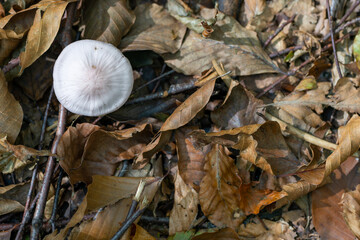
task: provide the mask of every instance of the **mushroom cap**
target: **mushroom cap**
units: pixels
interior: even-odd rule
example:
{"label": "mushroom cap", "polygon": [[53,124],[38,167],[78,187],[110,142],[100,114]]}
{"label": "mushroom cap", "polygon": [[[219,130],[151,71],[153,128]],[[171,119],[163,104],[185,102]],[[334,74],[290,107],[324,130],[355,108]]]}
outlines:
{"label": "mushroom cap", "polygon": [[134,80],[131,66],[127,58],[122,54],[120,50],[110,44],[94,40],[81,40],[72,43],[63,49],[55,63],[53,72],[54,86],[55,93],[59,101],[65,108],[74,113],[89,116],[96,116],[108,114],[120,108],[126,101],[130,95],[132,90]]}

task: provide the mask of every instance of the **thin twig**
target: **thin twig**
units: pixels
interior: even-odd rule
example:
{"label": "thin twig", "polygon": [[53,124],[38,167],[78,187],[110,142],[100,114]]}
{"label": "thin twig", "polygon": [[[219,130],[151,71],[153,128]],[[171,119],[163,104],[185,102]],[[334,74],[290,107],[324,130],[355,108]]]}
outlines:
{"label": "thin twig", "polygon": [[53,233],[55,230],[55,225],[56,215],[58,203],[59,197],[63,175],[64,172],[62,168],[60,166],[60,172],[58,178],[56,189],[54,200],[53,206],[52,213],[50,220],[51,227]]}
{"label": "thin twig", "polygon": [[284,28],[284,27],[290,23],[295,19],[296,15],[293,15],[292,17],[285,22],[279,27],[276,30],[265,42],[263,48],[265,49],[271,42]]}
{"label": "thin twig", "polygon": [[343,25],[337,29],[336,28],[335,33],[338,33],[347,27],[356,23],[360,22],[360,17],[356,17],[358,18],[354,18],[353,20],[347,22]]}
{"label": "thin twig", "polygon": [[18,58],[11,59],[8,64],[3,67],[2,70],[4,74],[10,71],[19,65],[20,61],[20,57],[16,57]]}
{"label": "thin twig", "polygon": [[152,83],[162,79],[163,78],[175,72],[175,70],[171,70],[167,72],[162,74],[155,78],[149,81],[136,89],[133,91],[137,91],[143,88]]}
{"label": "thin twig", "polygon": [[[20,225],[18,233],[17,232],[16,240],[18,240],[22,239],[23,230],[27,222],[25,218],[27,216],[29,209],[29,207],[35,186],[37,173],[38,173],[38,163],[36,163],[35,167],[34,167],[31,180],[26,202],[23,215],[22,221]],[[52,88],[49,95],[48,100],[44,114],[39,143],[38,150],[42,150],[45,134],[46,126],[47,124],[48,114],[54,90]],[[37,201],[33,201],[34,203]]]}
{"label": "thin twig", "polygon": [[305,47],[303,46],[297,45],[299,46],[295,46],[289,47],[283,50],[269,54],[270,59],[271,58],[274,58],[282,55],[287,54],[292,51],[300,50],[301,49]]}
{"label": "thin twig", "polygon": [[[343,28],[340,30],[337,29],[341,26],[342,26],[345,21],[351,14],[360,3],[360,1],[359,0],[355,2],[354,3],[349,9],[344,16],[340,19],[339,23],[335,25],[335,29],[336,29],[335,33],[337,33],[343,29]],[[329,33],[323,37],[321,41],[323,42],[327,40],[329,37],[330,39],[331,33]]]}
{"label": "thin twig", "polygon": [[280,78],[275,82],[267,87],[260,93],[256,96],[258,98],[262,96],[272,89],[273,88],[279,84],[287,79],[290,75],[291,74],[293,74],[299,70],[303,67],[308,64],[314,60],[313,58],[310,58],[308,59],[298,66],[294,68],[291,71],[290,70],[288,75],[285,75]]}
{"label": "thin twig", "polygon": [[329,0],[326,0],[326,4],[328,17],[329,21],[329,25],[331,36],[332,45],[333,49],[334,57],[337,70],[340,78],[344,77],[343,76],[341,72],[341,71],[337,55],[336,47],[334,37],[334,33],[332,23],[332,17],[330,11]]}

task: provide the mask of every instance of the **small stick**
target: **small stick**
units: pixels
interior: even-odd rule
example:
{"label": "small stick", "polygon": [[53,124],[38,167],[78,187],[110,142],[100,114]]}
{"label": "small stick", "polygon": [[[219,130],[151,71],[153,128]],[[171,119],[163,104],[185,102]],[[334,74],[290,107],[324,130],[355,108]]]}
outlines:
{"label": "small stick", "polygon": [[[336,34],[337,33],[342,30],[339,30],[338,32],[338,27],[342,26],[345,21],[351,14],[360,3],[360,1],[359,0],[355,2],[346,13],[340,20],[338,24],[335,25],[336,32],[335,30]],[[327,40],[331,35],[331,33],[329,33],[323,37],[321,41],[323,42]]]}
{"label": "small stick", "polygon": [[282,55],[287,54],[292,51],[294,51],[302,49],[305,46],[296,45],[298,46],[295,46],[289,47],[283,50],[269,54],[270,59],[271,58],[274,58]]}
{"label": "small stick", "polygon": [[329,0],[326,0],[326,4],[328,17],[329,21],[329,25],[331,36],[332,45],[333,49],[334,57],[337,70],[340,78],[344,77],[343,76],[341,72],[341,71],[337,55],[335,42],[334,39],[334,33],[332,23],[332,17],[330,11]]}
{"label": "small stick", "polygon": [[165,77],[175,72],[175,70],[171,70],[167,72],[162,74],[159,76],[149,81],[136,89],[133,91],[137,91],[154,82],[160,80]]}
{"label": "small stick", "polygon": [[313,58],[309,58],[309,59],[305,61],[297,67],[294,68],[290,71],[288,75],[285,75],[280,78],[275,82],[269,86],[267,87],[260,93],[256,96],[258,98],[262,96],[272,89],[273,88],[279,84],[284,81],[292,74],[293,74],[303,67],[309,63],[313,61]]}
{"label": "small stick", "polygon": [[62,168],[60,166],[60,172],[58,178],[56,189],[54,200],[53,206],[52,213],[50,220],[51,227],[53,233],[55,230],[55,222],[57,209],[59,197],[63,175],[64,172]]}
{"label": "small stick", "polygon": [[296,15],[293,15],[292,17],[285,22],[279,27],[276,30],[273,34],[269,36],[269,37],[265,42],[263,48],[265,49],[271,42],[284,28],[284,27],[290,23],[295,19]]}
{"label": "small stick", "polygon": [[360,22],[360,17],[356,17],[358,18],[354,18],[353,20],[347,22],[343,25],[337,29],[336,28],[335,33],[339,33],[341,31],[345,28],[356,23]]}
{"label": "small stick", "polygon": [[130,207],[127,215],[125,219],[125,221],[129,219],[133,214],[135,211],[138,204],[140,200],[140,197],[143,191],[147,181],[141,180],[137,189],[137,191],[132,201],[132,203]]}
{"label": "small stick", "polygon": [[20,61],[20,57],[16,57],[18,58],[11,59],[8,64],[3,67],[2,70],[4,74],[10,71],[19,65]]}

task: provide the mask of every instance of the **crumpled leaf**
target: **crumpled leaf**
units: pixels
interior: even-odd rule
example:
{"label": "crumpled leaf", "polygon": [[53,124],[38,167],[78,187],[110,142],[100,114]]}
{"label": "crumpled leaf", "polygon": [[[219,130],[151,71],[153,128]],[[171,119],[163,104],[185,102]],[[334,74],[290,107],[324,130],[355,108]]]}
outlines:
{"label": "crumpled leaf", "polygon": [[354,191],[347,192],[343,194],[342,199],[342,201],[343,215],[345,219],[347,224],[357,238],[360,238],[360,185],[359,183]]}
{"label": "crumpled leaf", "polygon": [[[219,62],[223,63],[225,69],[232,71],[232,75],[248,75],[264,73],[270,73],[278,71],[277,67],[263,50],[255,32],[245,29],[232,17],[219,13],[217,19],[215,26],[213,26],[214,31],[209,39],[202,38],[201,35],[192,31],[186,37],[179,51],[174,54],[164,54],[163,56],[167,64],[178,72],[181,72],[187,75],[200,75],[203,71],[208,69],[212,66],[211,61],[214,59]],[[201,14],[206,14],[208,10],[204,9]]]}
{"label": "crumpled leaf", "polygon": [[173,130],[185,125],[186,124],[195,117],[197,113],[205,107],[209,100],[213,91],[215,84],[215,80],[210,81],[200,88],[183,102],[167,119],[159,131],[164,131]]}
{"label": "crumpled leaf", "polygon": [[132,11],[128,9],[126,0],[111,0],[103,1],[91,0],[85,2],[84,17],[83,22],[85,26],[84,38],[91,39],[110,43],[114,45],[114,46],[118,46],[120,42],[122,37],[128,32],[134,23],[136,18]]}
{"label": "crumpled leaf", "polygon": [[343,210],[340,205],[342,197],[346,190],[353,191],[360,182],[360,178],[358,171],[359,164],[357,159],[350,157],[337,169],[334,172],[331,176],[332,181],[324,186],[319,188],[312,192],[311,197],[312,217],[315,228],[323,240],[324,239],[334,240],[338,239],[351,240],[355,238],[355,237],[347,225],[342,213]]}
{"label": "crumpled leaf", "polygon": [[338,130],[338,146],[335,150],[326,160],[325,169],[322,169],[322,178],[315,179],[313,183],[318,184],[325,180],[325,178],[329,176],[333,171],[339,167],[341,163],[345,161],[348,157],[352,156],[359,148],[360,144],[360,118],[358,115],[354,115],[345,126],[340,127]]}
{"label": "crumpled leaf", "polygon": [[14,143],[17,136],[18,136],[22,123],[23,116],[23,112],[21,106],[13,96],[8,90],[7,83],[5,79],[4,74],[0,71],[0,137],[6,136],[10,143]]}
{"label": "crumpled leaf", "polygon": [[357,112],[355,113],[360,113],[360,93],[358,88],[360,83],[358,78],[342,78],[341,77],[334,88],[334,100],[335,104],[331,106],[336,109],[344,111],[348,111],[352,113]]}
{"label": "crumpled leaf", "polygon": [[152,133],[149,125],[145,124],[135,127],[127,129],[109,132],[99,129],[96,125],[86,124],[78,124],[76,128],[71,127],[65,132],[60,141],[58,147],[58,154],[60,158],[60,164],[70,177],[70,182],[74,184],[80,181],[89,184],[93,175],[113,175],[119,162],[126,159],[131,159],[141,152],[146,145],[151,139]]}
{"label": "crumpled leaf", "polygon": [[[83,223],[81,229],[76,228],[73,234],[81,239],[99,239],[104,236],[102,239],[110,239],[115,233],[119,229],[119,225],[114,224],[117,218],[121,217],[120,222],[124,220],[130,206],[131,200],[131,196],[135,193],[142,178],[132,178],[108,176],[93,176],[92,184],[88,186],[88,192],[86,196],[76,212],[73,216],[68,224],[59,233],[56,231],[49,235],[47,235],[45,239],[50,239],[61,240],[65,238],[69,229],[73,227],[82,220],[83,216],[88,213],[104,207],[109,206],[101,215],[100,220],[91,221]],[[150,185],[146,186],[143,195],[151,202],[154,195],[159,186],[159,182],[155,182]],[[155,178],[145,178],[146,181],[152,182]],[[103,225],[104,221],[112,223]],[[124,211],[115,211],[120,209]]]}
{"label": "crumpled leaf", "polygon": [[194,237],[192,240],[207,240],[211,239],[224,240],[239,240],[241,239],[238,235],[233,229],[229,228],[224,228],[222,229],[212,233],[204,233]]}
{"label": "crumpled leaf", "polygon": [[230,129],[240,127],[251,124],[260,123],[264,122],[262,118],[255,113],[259,110],[258,106],[262,104],[261,100],[255,98],[252,93],[247,90],[240,84],[233,88],[230,95],[225,104],[211,113],[211,120],[219,127],[223,129]]}
{"label": "crumpled leaf", "polygon": [[46,150],[39,151],[22,145],[13,145],[9,143],[6,138],[0,138],[0,171],[5,174],[7,173],[11,173],[30,164],[33,164],[34,162],[32,158],[39,156],[49,156],[51,155],[50,151]]}
{"label": "crumpled leaf", "polygon": [[129,33],[121,40],[120,48],[122,51],[143,50],[151,50],[159,54],[170,53],[175,53],[180,47],[186,31],[186,27],[174,19],[162,6],[155,4],[140,4],[135,10],[136,20]]}
{"label": "crumpled leaf", "polygon": [[273,191],[265,189],[264,190],[252,188],[247,184],[243,184],[242,180],[233,159],[225,153],[225,148],[216,144],[208,154],[206,157],[206,162],[204,167],[206,174],[203,178],[200,185],[199,198],[202,211],[207,218],[218,227],[229,227],[234,229],[238,228],[247,215],[254,214],[258,214],[261,208],[274,202],[286,196],[286,193]]}
{"label": "crumpled leaf", "polygon": [[209,147],[202,147],[196,148],[195,144],[196,144],[195,140],[188,136],[189,133],[197,129],[194,127],[182,127],[184,128],[177,129],[175,133],[176,144],[178,159],[178,165],[179,173],[185,183],[191,186],[197,191],[199,191],[199,187],[202,179],[205,173],[204,168],[206,152],[208,151]]}
{"label": "crumpled leaf", "polygon": [[198,193],[184,182],[184,181],[177,170],[176,178],[174,185],[175,185],[174,204],[173,208],[170,214],[169,231],[169,235],[172,235],[178,232],[190,230],[191,225],[196,218],[198,211],[198,205],[199,201],[198,197]]}
{"label": "crumpled leaf", "polygon": [[39,3],[31,7],[33,8],[37,7],[37,8],[33,23],[29,31],[26,44],[25,51],[20,54],[20,64],[21,68],[19,74],[21,74],[25,68],[26,68],[36,61],[41,55],[47,51],[53,42],[58,32],[63,14],[68,3],[76,0],[69,0],[63,1],[59,0],[53,1],[44,0]]}

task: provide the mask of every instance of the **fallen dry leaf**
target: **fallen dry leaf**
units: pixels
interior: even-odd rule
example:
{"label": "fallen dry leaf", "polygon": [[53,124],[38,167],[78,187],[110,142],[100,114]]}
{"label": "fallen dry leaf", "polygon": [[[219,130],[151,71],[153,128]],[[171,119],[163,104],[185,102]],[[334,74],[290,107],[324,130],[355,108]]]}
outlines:
{"label": "fallen dry leaf", "polygon": [[175,185],[174,204],[170,214],[169,231],[169,235],[173,235],[177,232],[185,231],[190,230],[191,225],[195,220],[198,213],[198,205],[199,201],[197,192],[185,183],[180,174],[178,169],[176,176],[174,184]]}
{"label": "fallen dry leaf", "polygon": [[159,131],[165,132],[163,131],[173,130],[185,125],[186,124],[195,117],[197,113],[205,107],[209,100],[213,91],[215,84],[215,80],[210,81],[200,88],[183,102],[167,119]]}
{"label": "fallen dry leaf", "polygon": [[[60,158],[60,164],[69,175],[71,183],[74,184],[80,181],[89,184],[93,175],[113,175],[120,161],[133,158],[140,153],[150,140],[152,135],[150,126],[146,124],[141,125],[137,127],[109,132],[102,130],[97,127],[90,124],[81,124],[74,128],[69,128],[60,141],[58,148],[58,154]],[[89,131],[85,135],[84,131]]]}
{"label": "fallen dry leaf", "polygon": [[6,136],[10,143],[14,143],[19,133],[22,123],[23,116],[23,112],[21,106],[13,96],[8,90],[7,83],[5,79],[4,74],[0,71],[0,130],[0,137]]}
{"label": "fallen dry leaf", "polygon": [[357,160],[351,157],[341,164],[340,168],[336,169],[331,177],[332,181],[324,186],[313,191],[311,195],[312,205],[313,225],[314,223],[315,228],[322,238],[332,240],[338,239],[353,240],[355,237],[348,227],[342,214],[341,201],[342,196],[345,192],[346,189],[353,190],[360,182],[360,177],[358,173],[358,169],[359,165]]}
{"label": "fallen dry leaf", "polygon": [[110,43],[114,45],[114,46],[118,46],[120,42],[122,37],[129,31],[131,27],[134,23],[136,18],[132,11],[127,8],[127,0],[119,0],[101,1],[91,0],[85,2],[84,16],[83,23],[85,27],[84,37],[88,39],[92,39]]}
{"label": "fallen dry leaf", "polygon": [[151,50],[159,54],[170,53],[175,53],[180,47],[186,31],[186,27],[175,19],[161,6],[154,3],[152,4],[140,4],[135,10],[136,20],[129,33],[121,40],[120,48],[122,51],[145,50]]}
{"label": "fallen dry leaf", "polygon": [[[270,73],[278,71],[276,65],[270,60],[268,56],[263,50],[255,32],[245,29],[232,17],[219,13],[217,19],[215,26],[213,26],[214,30],[210,38],[206,39],[202,38],[201,35],[192,31],[187,35],[179,51],[174,54],[164,54],[163,56],[167,64],[177,71],[189,75],[200,75],[202,71],[209,69],[212,66],[211,61],[214,59],[223,64],[226,70],[232,71],[232,75],[248,75],[264,73]],[[206,14],[210,11],[214,12],[214,10],[203,9],[201,14]]]}
{"label": "fallen dry leaf", "polygon": [[3,187],[0,187],[0,216],[8,213],[15,212],[20,212],[24,210],[24,206],[26,201],[26,198],[29,187],[29,182],[23,182],[25,183],[14,184]]}
{"label": "fallen dry leaf", "polygon": [[353,191],[347,192],[343,194],[341,203],[342,205],[343,211],[343,215],[347,224],[357,238],[359,238],[360,236],[360,185],[357,185],[356,189]]}
{"label": "fallen dry leaf", "polygon": [[184,128],[177,129],[175,133],[176,144],[178,159],[178,165],[179,173],[185,183],[191,186],[197,191],[199,190],[200,183],[205,173],[204,171],[205,157],[208,151],[209,147],[202,147],[196,148],[194,139],[190,138],[188,134],[197,129],[194,127],[182,127]]}
{"label": "fallen dry leaf", "polygon": [[233,229],[229,228],[224,228],[222,229],[212,233],[204,233],[194,237],[192,240],[207,240],[211,239],[224,240],[239,240],[241,239],[238,235]]}
{"label": "fallen dry leaf", "polygon": [[334,88],[334,102],[336,102],[332,106],[336,109],[344,111],[348,111],[352,113],[360,113],[360,107],[359,109],[360,101],[360,94],[358,90],[359,85],[359,81],[360,79],[356,78],[355,79],[351,78],[341,78],[339,80]]}

